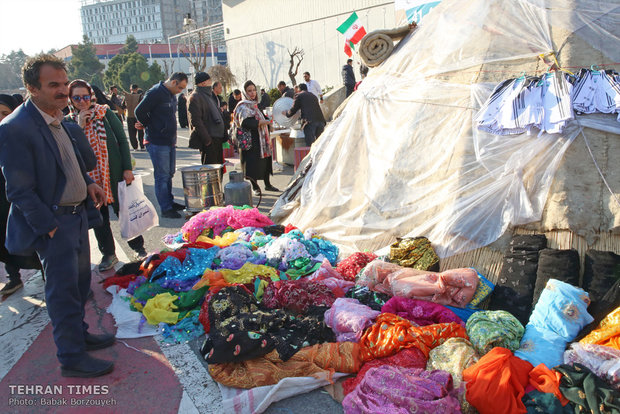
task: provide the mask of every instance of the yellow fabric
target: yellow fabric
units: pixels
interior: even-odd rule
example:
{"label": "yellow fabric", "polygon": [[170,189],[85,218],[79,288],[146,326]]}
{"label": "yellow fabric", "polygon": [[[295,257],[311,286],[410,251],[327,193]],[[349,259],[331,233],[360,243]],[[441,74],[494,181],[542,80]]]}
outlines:
{"label": "yellow fabric", "polygon": [[255,292],[255,298],[256,296],[257,300],[262,301],[262,296],[263,298],[265,288],[268,286],[268,282],[264,280],[261,280],[259,283],[257,288]]}
{"label": "yellow fabric", "polygon": [[201,242],[209,243],[217,246],[221,248],[229,246],[234,243],[238,239],[239,235],[235,232],[229,232],[221,236],[217,236],[213,239],[206,236],[199,236],[196,241]]}
{"label": "yellow fabric", "polygon": [[173,310],[179,308],[172,303],[179,297],[175,295],[172,295],[168,292],[157,295],[147,301],[142,312],[146,318],[148,323],[152,325],[156,325],[162,322],[170,324],[176,324],[179,319],[179,312],[173,312]]}
{"label": "yellow fabric", "polygon": [[242,284],[251,283],[256,276],[265,276],[270,278],[271,280],[276,281],[280,280],[277,270],[271,267],[263,265],[258,265],[246,262],[240,269],[236,270],[224,269],[220,269],[220,271],[223,275],[224,279],[229,283],[237,283]]}
{"label": "yellow fabric", "polygon": [[620,350],[620,307],[618,307],[603,319],[598,326],[596,330],[594,330],[580,341],[582,344],[593,344],[607,346]]}

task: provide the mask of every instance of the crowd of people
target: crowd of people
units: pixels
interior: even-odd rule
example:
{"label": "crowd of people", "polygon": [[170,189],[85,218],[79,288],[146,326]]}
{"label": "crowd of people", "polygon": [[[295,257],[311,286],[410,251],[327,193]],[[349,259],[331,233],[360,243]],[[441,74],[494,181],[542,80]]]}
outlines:
{"label": "crowd of people", "polygon": [[[118,261],[110,223],[109,205],[119,215],[118,182],[130,184],[134,179],[130,150],[147,151],[153,165],[155,195],[164,218],[181,218],[179,211],[186,207],[174,201],[172,186],[176,160],[177,120],[182,128],[190,128],[190,148],[200,150],[202,164],[224,164],[223,144],[229,140],[232,131],[246,131],[251,137],[251,145],[239,149],[244,176],[251,178],[254,193],[260,192],[259,181],[263,181],[265,191],[280,191],[271,184],[273,150],[270,135],[271,122],[264,110],[272,104],[269,95],[249,80],[244,83],[243,90],[236,89],[224,100],[222,84],[203,72],[195,73],[194,88],[187,97],[182,93],[188,86],[188,75],[178,72],[144,92],[134,83],[123,97],[117,85],[110,87],[107,97],[98,87],[80,79],[69,80],[64,61],[51,55],[42,54],[28,60],[22,70],[23,83],[29,94],[25,102],[21,95],[0,95],[0,163],[3,173],[0,178],[0,260],[4,262],[9,280],[0,293],[7,296],[22,287],[20,269],[41,269],[46,279],[45,294],[62,376],[93,377],[111,372],[114,363],[91,357],[87,352],[114,344],[114,335],[93,335],[84,321],[84,304],[92,292],[90,288],[91,273],[88,229],[93,228],[102,257],[98,270],[111,270]],[[283,114],[290,117],[300,110],[306,143],[309,147],[322,133],[326,123],[320,107],[323,97],[321,86],[305,71],[304,82],[289,88],[283,80],[276,85],[282,96],[294,99],[292,108]],[[137,261],[145,258],[144,237],[140,236],[127,241]],[[128,138],[122,123],[126,122]]]}

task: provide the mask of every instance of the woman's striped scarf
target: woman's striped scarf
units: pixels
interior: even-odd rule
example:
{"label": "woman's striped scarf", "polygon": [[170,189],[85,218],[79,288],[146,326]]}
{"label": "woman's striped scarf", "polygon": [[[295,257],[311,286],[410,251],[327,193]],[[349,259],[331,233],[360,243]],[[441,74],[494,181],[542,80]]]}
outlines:
{"label": "woman's striped scarf", "polygon": [[[107,203],[111,203],[114,201],[110,179],[109,162],[107,146],[107,139],[104,120],[108,106],[104,105],[94,104],[93,109],[93,118],[86,122],[83,130],[97,159],[97,164],[94,170],[87,172],[91,179],[105,191]],[[77,123],[78,121],[78,111],[71,105],[70,117]]]}

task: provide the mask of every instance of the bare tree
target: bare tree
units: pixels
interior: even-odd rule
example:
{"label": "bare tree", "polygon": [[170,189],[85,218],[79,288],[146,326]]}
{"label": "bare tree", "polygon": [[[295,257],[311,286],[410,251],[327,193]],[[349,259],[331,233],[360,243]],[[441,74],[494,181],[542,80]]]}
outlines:
{"label": "bare tree", "polygon": [[211,66],[208,72],[211,77],[215,80],[221,82],[224,89],[225,90],[236,83],[236,79],[228,66],[220,65]]}
{"label": "bare tree", "polygon": [[184,45],[180,46],[179,50],[182,54],[194,68],[196,72],[200,72],[205,71],[207,64],[207,52],[210,45],[208,37],[202,30],[189,36],[185,37]]}
{"label": "bare tree", "polygon": [[166,79],[168,79],[174,71],[174,65],[175,61],[172,60],[168,61],[164,59],[162,61],[164,69],[164,74],[165,72]]}
{"label": "bare tree", "polygon": [[297,84],[295,77],[298,73],[298,69],[304,57],[304,50],[297,47],[292,52],[287,49],[290,57],[290,65],[288,73],[290,79],[293,85]]}

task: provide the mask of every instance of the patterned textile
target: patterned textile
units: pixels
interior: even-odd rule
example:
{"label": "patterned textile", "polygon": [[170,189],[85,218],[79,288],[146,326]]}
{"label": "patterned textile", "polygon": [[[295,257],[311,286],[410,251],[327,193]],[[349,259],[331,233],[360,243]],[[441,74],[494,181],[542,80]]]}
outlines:
{"label": "patterned textile", "polygon": [[278,308],[284,308],[296,312],[304,313],[311,305],[319,306],[323,305],[331,307],[336,299],[336,297],[328,287],[321,283],[302,279],[297,280],[288,280],[278,281],[271,283],[266,287],[263,295],[262,304],[266,307],[271,309]]}
{"label": "patterned textile", "polygon": [[555,279],[550,279],[542,293],[526,327],[519,349],[515,352],[515,356],[528,361],[536,366],[542,363],[551,368],[562,363],[563,352],[568,342],[572,342],[581,329],[594,319],[586,312],[589,302],[588,294],[581,289]]}
{"label": "patterned textile", "polygon": [[323,259],[323,261],[318,269],[310,275],[306,277],[306,279],[322,283],[332,290],[336,296],[341,297],[354,286],[354,282],[346,280],[337,270],[333,268],[328,259]]}
{"label": "patterned textile", "polygon": [[522,401],[528,414],[574,414],[573,406],[569,405],[563,406],[554,394],[539,392],[541,391],[533,390],[523,396]]}
{"label": "patterned textile", "polygon": [[438,273],[403,267],[396,264],[375,260],[366,266],[357,280],[357,284],[367,286],[373,290],[393,296],[399,296],[430,301],[444,305],[450,305],[464,308],[471,300],[478,286],[478,276],[476,271],[472,269],[453,269]]}
{"label": "patterned textile", "polygon": [[492,293],[494,288],[494,284],[481,274],[476,271],[478,278],[478,286],[468,306],[476,307],[486,299]]}
{"label": "patterned textile", "polygon": [[496,285],[490,298],[488,310],[506,310],[515,316],[523,325],[527,324],[533,307],[532,302],[536,280],[540,250],[546,247],[547,241],[545,235],[514,235],[510,243],[510,251],[504,255],[501,271]]}
{"label": "patterned textile", "polygon": [[575,286],[579,286],[579,278],[580,262],[579,253],[574,249],[566,250],[542,249],[539,254],[537,274],[532,304],[532,306],[536,306],[539,297],[546,286],[548,280],[555,279]]}
{"label": "patterned textile", "polygon": [[345,414],[366,413],[425,413],[429,414],[446,413],[460,413],[460,407],[452,382],[450,374],[444,371],[428,371],[418,368],[407,368],[389,365],[370,369],[360,384],[342,400]]}
{"label": "patterned textile", "polygon": [[560,402],[564,407],[569,401],[560,393],[559,387],[561,376],[557,371],[553,371],[543,364],[540,364],[529,372],[529,384],[537,390],[541,392],[553,394]]}
{"label": "patterned textile", "polygon": [[568,365],[578,363],[590,369],[596,375],[607,381],[611,385],[618,390],[620,390],[620,350],[607,346],[588,344],[583,344],[576,342],[571,344],[570,348],[564,352],[564,363]]}
{"label": "patterned textile", "polygon": [[439,323],[447,323],[454,322],[465,326],[461,319],[450,310],[444,306],[431,302],[421,300],[405,298],[394,296],[381,308],[381,313],[391,313],[414,322],[418,326],[424,326]]}
{"label": "patterned textile", "polygon": [[237,362],[256,358],[265,355],[275,349],[282,360],[286,361],[302,348],[318,343],[335,342],[334,333],[323,323],[323,315],[327,309],[323,307],[311,307],[305,315],[295,315],[281,309],[273,310],[261,308],[254,296],[241,286],[222,287],[210,300],[208,310],[210,330],[209,336],[201,348],[201,353],[208,363],[218,363]]}
{"label": "patterned textile", "polygon": [[401,266],[413,268],[421,270],[439,271],[439,258],[435,252],[429,240],[425,237],[417,237],[415,238],[398,238],[397,241],[390,246],[389,261],[395,263]]}
{"label": "patterned textile", "polygon": [[618,307],[601,321],[596,330],[593,331],[581,340],[580,343],[585,344],[594,344],[608,346],[620,350],[620,307]]}
{"label": "patterned textile", "polygon": [[530,363],[514,356],[510,350],[500,347],[495,347],[476,363],[463,371],[463,380],[467,385],[466,397],[468,402],[472,405],[482,414],[514,414],[527,412],[521,399],[525,394],[525,389],[529,381],[529,373],[533,368]]}
{"label": "patterned textile", "polygon": [[337,298],[330,309],[326,311],[324,317],[326,325],[332,329],[336,335],[337,341],[342,342],[348,341],[355,342],[359,341],[365,328],[373,324],[377,316],[381,313],[359,303],[356,299],[344,298]]}
{"label": "patterned textile", "polygon": [[390,295],[382,293],[371,291],[367,286],[363,286],[355,285],[346,293],[345,297],[357,299],[361,303],[369,307],[374,310],[381,310],[382,306],[390,299]]}
{"label": "patterned textile", "polygon": [[[104,105],[94,104],[92,107],[92,118],[86,122],[83,130],[95,155],[97,160],[97,164],[94,170],[88,172],[89,177],[104,190],[107,203],[114,203],[111,187],[106,134],[104,120],[108,106]],[[71,105],[70,117],[77,123],[78,121],[78,114]]]}
{"label": "patterned textile", "polygon": [[501,311],[482,311],[474,313],[468,320],[466,325],[467,333],[474,348],[480,355],[484,355],[497,346],[506,348],[513,351],[519,348],[519,345],[524,332],[524,328],[518,320],[508,312],[499,310]]}
{"label": "patterned textile", "polygon": [[425,368],[427,359],[425,355],[417,348],[413,347],[400,350],[400,351],[393,355],[387,357],[374,359],[370,361],[365,362],[356,376],[345,380],[342,385],[344,395],[348,394],[354,390],[361,381],[362,381],[368,370],[385,365],[389,365],[406,368]]}
{"label": "patterned textile", "polygon": [[562,365],[554,368],[563,375],[560,382],[560,390],[565,397],[569,400],[574,407],[576,413],[583,413],[604,414],[609,413],[620,414],[620,392],[612,388],[583,365],[577,364],[572,365],[574,366]]}
{"label": "patterned textile", "polygon": [[396,315],[383,312],[377,319],[375,324],[365,331],[360,341],[362,359],[366,361],[392,355],[405,348],[418,347],[427,357],[430,350],[444,343],[448,338],[455,337],[468,338],[464,327],[456,323],[445,323],[430,325],[423,327],[415,327],[411,322]]}
{"label": "patterned textile", "polygon": [[464,370],[478,361],[479,357],[470,342],[463,338],[449,338],[446,342],[430,351],[426,367],[427,371],[436,370],[440,370],[445,371],[451,374],[454,383],[454,387],[459,390],[458,396],[461,406],[462,413],[474,413],[475,409],[467,402],[464,387],[461,388],[462,378],[462,373]]}
{"label": "patterned textile", "polygon": [[355,373],[359,371],[361,363],[359,356],[359,345],[351,342],[343,342],[339,343],[329,343],[313,345],[302,349],[285,362],[280,359],[276,351],[272,351],[263,357],[247,361],[222,364],[209,364],[209,373],[214,380],[223,385],[231,387],[247,389],[262,386],[275,384],[286,377],[294,377],[311,376],[330,379],[334,372]]}
{"label": "patterned textile", "polygon": [[375,254],[371,252],[358,252],[351,255],[345,259],[338,263],[336,270],[342,275],[345,280],[354,281],[357,274],[369,263],[377,258]]}
{"label": "patterned textile", "polygon": [[[234,125],[240,129],[243,121],[247,118],[254,118],[259,121],[266,120],[262,112],[258,107],[258,102],[250,100],[246,98],[237,104],[234,111]],[[269,130],[267,126],[257,128],[259,132],[260,152],[261,159],[262,158],[272,157],[272,146],[271,139],[269,139]]]}

